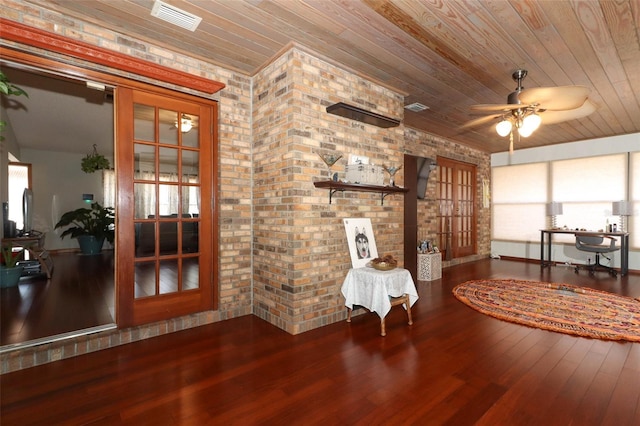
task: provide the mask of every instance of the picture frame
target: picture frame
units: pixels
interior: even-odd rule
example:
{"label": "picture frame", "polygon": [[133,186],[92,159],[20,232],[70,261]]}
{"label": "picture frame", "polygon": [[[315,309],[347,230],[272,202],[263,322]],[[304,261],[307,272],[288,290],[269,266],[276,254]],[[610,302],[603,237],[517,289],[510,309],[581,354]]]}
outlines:
{"label": "picture frame", "polygon": [[345,218],[343,221],[347,238],[353,269],[364,267],[372,260],[378,257],[378,253],[370,218]]}

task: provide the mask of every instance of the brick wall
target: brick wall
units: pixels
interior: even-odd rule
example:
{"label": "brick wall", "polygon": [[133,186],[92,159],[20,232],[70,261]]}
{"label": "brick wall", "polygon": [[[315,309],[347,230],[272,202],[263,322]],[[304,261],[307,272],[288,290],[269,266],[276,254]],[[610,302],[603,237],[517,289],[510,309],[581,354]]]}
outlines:
{"label": "brick wall", "polygon": [[326,107],[337,102],[345,102],[389,117],[402,118],[403,99],[400,95],[356,76],[296,48],[292,48],[267,66],[254,79],[253,145],[254,183],[254,314],[291,333],[295,334],[343,319],[346,314],[340,294],[340,287],[351,264],[342,218],[365,217],[371,218],[378,249],[402,259],[402,241],[403,203],[402,196],[389,196],[382,207],[379,194],[348,192],[335,194],[330,205],[328,191],[315,188],[312,182],[329,179],[328,168],[317,153],[337,153],[343,156],[332,168],[342,179],[349,154],[367,155],[374,164],[403,164],[403,127],[383,129],[326,113]]}
{"label": "brick wall", "polygon": [[[480,151],[471,148],[443,138],[413,129],[406,129],[404,137],[406,153],[412,155],[426,157],[435,159],[439,156],[476,165],[476,178],[477,238],[477,255],[443,261],[443,267],[488,257],[490,253],[490,226],[491,222],[490,209],[482,207],[482,187],[483,181],[489,184],[491,172],[490,167],[490,154]],[[436,194],[436,175],[434,171],[429,178],[425,200],[418,200],[418,233],[419,239],[425,239],[436,240],[437,224],[436,215],[438,206],[434,201]]]}
{"label": "brick wall", "polygon": [[[18,350],[5,350],[0,354],[2,373],[228,318],[254,313],[293,335],[344,319],[345,313],[340,287],[351,263],[342,219],[352,217],[371,218],[379,254],[392,254],[403,262],[403,195],[389,195],[381,205],[380,194],[353,192],[336,193],[330,205],[328,191],[314,188],[313,181],[329,179],[329,172],[317,152],[334,152],[344,155],[331,169],[342,178],[349,153],[368,156],[374,164],[401,165],[405,153],[434,157],[439,155],[478,164],[478,180],[489,179],[489,155],[425,133],[399,127],[384,129],[325,113],[327,105],[344,102],[393,118],[402,119],[404,101],[401,95],[321,60],[298,48],[293,48],[272,61],[253,77],[245,76],[181,54],[169,51],[23,1],[3,0],[0,13],[9,19],[222,82],[227,86],[219,93],[219,193],[218,197],[219,213],[219,311],[196,314],[131,329],[103,331],[90,335]],[[489,252],[489,210],[481,208],[479,216],[479,254],[485,257]],[[422,229],[431,233],[429,218],[434,207],[424,203],[418,216],[426,219]],[[396,176],[397,185],[404,185],[404,175],[402,169]],[[427,191],[436,192],[432,181]]]}

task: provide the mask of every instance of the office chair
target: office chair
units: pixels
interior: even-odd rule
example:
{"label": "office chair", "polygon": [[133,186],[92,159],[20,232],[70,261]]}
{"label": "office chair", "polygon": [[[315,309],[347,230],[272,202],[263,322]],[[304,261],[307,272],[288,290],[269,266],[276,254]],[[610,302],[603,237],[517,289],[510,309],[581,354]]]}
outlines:
{"label": "office chair", "polygon": [[[621,248],[616,246],[616,239],[609,236],[594,236],[576,235],[576,248],[581,251],[595,253],[595,263],[586,265],[580,265],[575,267],[575,272],[578,273],[579,269],[587,269],[590,275],[594,275],[595,271],[599,268],[607,271],[611,275],[615,277],[617,273],[615,269],[601,264],[600,259],[601,255],[610,261],[610,258],[603,253],[611,253],[620,249]],[[603,244],[605,238],[610,239],[610,245]]]}

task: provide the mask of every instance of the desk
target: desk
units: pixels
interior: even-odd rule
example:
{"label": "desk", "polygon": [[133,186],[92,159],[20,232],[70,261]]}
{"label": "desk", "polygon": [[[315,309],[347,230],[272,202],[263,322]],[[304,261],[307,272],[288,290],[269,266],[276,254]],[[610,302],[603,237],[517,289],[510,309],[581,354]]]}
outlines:
{"label": "desk", "polygon": [[[590,236],[610,236],[620,238],[620,250],[621,254],[620,271],[621,276],[627,275],[628,271],[629,243],[629,233],[617,232],[606,232],[582,231],[559,229],[546,229],[541,230],[540,253],[541,268],[552,265],[551,255],[552,239],[552,234],[568,234]],[[546,261],[545,258],[545,240],[546,244]]]}
{"label": "desk", "polygon": [[407,269],[397,268],[390,271],[381,271],[368,267],[350,269],[340,290],[345,298],[345,304],[349,313],[349,322],[354,305],[365,307],[370,311],[376,312],[381,319],[381,334],[385,336],[385,326],[384,319],[391,309],[396,303],[390,298],[401,298],[403,305],[408,300],[410,306],[405,306],[411,324],[410,308],[418,299],[417,291],[411,275]]}
{"label": "desk", "polygon": [[44,245],[45,233],[37,233],[32,236],[28,236],[12,238],[2,238],[2,246],[8,246],[9,244],[14,247],[21,247],[28,251],[31,257],[39,262],[41,268],[41,272],[46,274],[48,279],[50,278],[53,270],[53,262],[48,251],[44,249]]}

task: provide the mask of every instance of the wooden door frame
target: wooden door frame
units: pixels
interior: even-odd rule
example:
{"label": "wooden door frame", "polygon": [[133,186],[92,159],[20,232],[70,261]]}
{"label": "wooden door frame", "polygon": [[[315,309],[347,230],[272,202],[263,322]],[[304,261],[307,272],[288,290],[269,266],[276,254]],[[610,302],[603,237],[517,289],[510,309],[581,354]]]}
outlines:
{"label": "wooden door frame", "polygon": [[[452,199],[454,203],[454,209],[458,199],[455,183],[457,179],[455,175],[456,165],[464,165],[473,168],[473,172],[472,181],[474,182],[472,194],[473,196],[473,208],[472,221],[473,225],[472,236],[472,252],[461,256],[457,249],[457,236],[455,230],[455,214],[452,213],[450,217],[452,226],[450,231],[451,235],[451,247],[449,247],[447,243],[446,252],[446,260],[472,255],[477,253],[478,237],[478,229],[477,182],[477,165],[472,163],[456,160],[445,157],[438,156],[437,163],[439,167],[444,166],[449,167],[453,165],[452,169],[454,170],[452,193]],[[439,233],[441,228],[439,227]]]}
{"label": "wooden door frame", "polygon": [[[119,169],[118,176],[126,175],[123,180],[118,179],[118,210],[116,228],[118,248],[128,250],[135,247],[135,233],[132,229],[118,224],[121,219],[125,221],[124,225],[133,225],[135,197],[133,188],[134,175],[134,137],[132,124],[134,96],[143,97],[150,101],[157,98],[175,103],[179,110],[196,105],[202,111],[198,114],[201,138],[211,142],[200,146],[200,163],[209,165],[211,172],[204,175],[211,178],[201,180],[202,209],[199,233],[200,237],[200,268],[205,279],[209,281],[205,285],[201,282],[198,290],[160,295],[146,299],[136,299],[134,293],[134,258],[123,252],[117,253],[117,284],[116,288],[117,300],[132,301],[117,304],[116,314],[118,327],[128,327],[163,320],[206,310],[216,310],[218,306],[217,295],[217,268],[213,264],[213,259],[218,259],[218,237],[214,228],[218,222],[218,210],[216,206],[217,170],[215,160],[218,156],[217,145],[217,127],[215,123],[218,111],[216,102],[203,102],[199,99],[185,100],[178,100],[170,96],[157,94],[152,91],[143,91],[122,87],[116,91],[117,119],[116,133],[118,142],[117,164]],[[202,241],[210,240],[210,246],[203,246]],[[211,109],[209,115],[201,112]],[[211,263],[206,263],[206,258],[212,259]],[[121,123],[132,123],[129,125],[121,125]]]}
{"label": "wooden door frame", "polygon": [[[161,95],[212,105],[215,112],[211,125],[213,148],[215,152],[213,159],[217,162],[217,102],[204,95],[216,93],[226,87],[223,83],[180,71],[79,41],[71,39],[9,20],[0,18],[3,39],[18,43],[18,45],[9,47],[0,44],[0,61],[14,66],[51,73],[60,77],[78,81],[93,81],[116,87],[126,87],[139,90],[145,90]],[[217,173],[213,173],[211,185],[212,218],[211,222],[214,227],[218,224],[217,193]],[[217,276],[212,276],[212,304],[214,311],[218,306]],[[31,52],[31,47],[64,56],[60,59],[53,59]],[[212,259],[218,259],[218,232],[212,232]],[[126,73],[154,81],[158,81],[159,85],[153,85],[117,75]],[[159,84],[166,84],[199,92],[202,96],[163,87]],[[118,195],[118,202],[132,202],[132,194],[122,196]],[[105,66],[114,72],[99,70]],[[124,326],[116,321],[119,328]],[[119,310],[116,305],[116,317]],[[118,283],[116,278],[116,293]]]}

